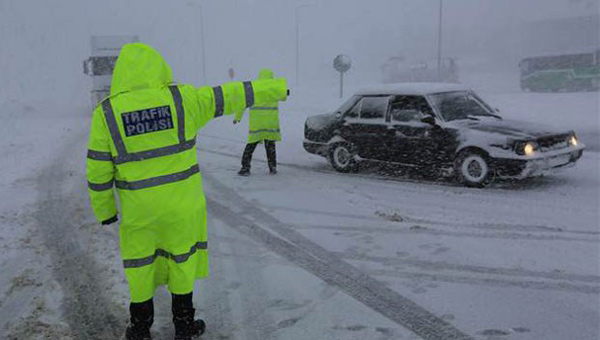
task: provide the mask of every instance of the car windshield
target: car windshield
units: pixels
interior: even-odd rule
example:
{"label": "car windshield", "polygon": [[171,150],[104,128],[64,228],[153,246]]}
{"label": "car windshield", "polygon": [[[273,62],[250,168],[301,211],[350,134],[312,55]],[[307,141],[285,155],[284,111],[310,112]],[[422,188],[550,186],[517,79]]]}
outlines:
{"label": "car windshield", "polygon": [[355,96],[357,95],[353,96],[341,105],[336,111],[336,112],[343,113],[347,112],[357,101],[359,98],[359,96]]}
{"label": "car windshield", "polygon": [[457,91],[455,92],[447,92],[430,95],[430,97],[445,121],[449,121],[465,119],[479,119],[476,117],[499,117],[493,113],[493,109],[474,93],[470,91]]}

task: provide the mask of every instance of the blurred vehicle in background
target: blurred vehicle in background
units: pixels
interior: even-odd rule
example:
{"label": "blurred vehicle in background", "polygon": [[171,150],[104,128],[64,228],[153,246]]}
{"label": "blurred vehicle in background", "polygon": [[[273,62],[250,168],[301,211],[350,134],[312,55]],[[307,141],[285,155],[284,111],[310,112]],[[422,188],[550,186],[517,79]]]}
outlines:
{"label": "blurred vehicle in background", "polygon": [[104,98],[110,94],[110,88],[113,70],[121,48],[124,44],[140,41],[137,35],[129,36],[92,36],[90,40],[92,53],[90,57],[83,62],[84,74],[92,77],[91,103],[93,107]]}
{"label": "blurred vehicle in background", "polygon": [[523,91],[546,92],[555,92],[562,91],[566,92],[595,91],[599,90],[600,68],[600,15],[591,11],[585,15],[568,15],[531,20],[526,23],[521,38],[521,52],[522,59],[519,64],[520,72],[520,84]]}
{"label": "blurred vehicle in background", "polygon": [[441,61],[441,67],[438,73],[437,65],[437,61],[410,61],[403,57],[391,57],[382,65],[383,81],[385,83],[423,82],[433,82],[454,83],[458,83],[458,67],[454,58],[443,58]]}
{"label": "blurred vehicle in background", "polygon": [[567,91],[571,92],[584,91],[598,91],[600,88],[600,50],[590,52],[531,57],[523,59],[519,64],[520,70],[520,83],[522,91],[548,92]]}
{"label": "blurred vehicle in background", "polygon": [[335,170],[342,172],[356,171],[360,162],[366,161],[395,164],[414,168],[424,175],[436,177],[456,176],[457,180],[467,186],[483,187],[495,178],[518,179],[545,174],[574,165],[582,155],[584,147],[573,131],[555,131],[542,125],[504,119],[472,90],[456,84],[424,83],[408,83],[374,87],[359,91],[335,112],[310,117],[306,120],[303,145],[306,151],[328,158]]}

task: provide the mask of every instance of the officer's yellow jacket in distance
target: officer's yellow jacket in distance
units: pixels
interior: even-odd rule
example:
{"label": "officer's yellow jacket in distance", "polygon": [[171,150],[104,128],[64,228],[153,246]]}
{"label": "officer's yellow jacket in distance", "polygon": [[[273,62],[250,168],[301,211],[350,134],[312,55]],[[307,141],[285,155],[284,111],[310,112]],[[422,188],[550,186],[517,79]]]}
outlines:
{"label": "officer's yellow jacket in distance", "polygon": [[215,87],[194,87],[190,85],[173,85],[171,69],[159,54],[149,46],[137,42],[123,46],[114,71],[110,97],[101,102],[93,112],[87,159],[87,179],[94,214],[99,221],[106,221],[118,215],[113,186],[119,195],[122,214],[120,228],[121,249],[126,276],[129,282],[132,302],[141,302],[151,298],[157,285],[166,284],[172,293],[185,294],[193,291],[194,280],[208,275],[206,207],[196,153],[196,132],[214,117],[240,112],[250,106],[286,100],[287,86],[285,79],[268,79],[249,82],[234,82]]}
{"label": "officer's yellow jacket in distance", "polygon": [[[253,143],[260,142],[264,140],[275,141],[281,141],[281,134],[279,122],[279,112],[278,101],[274,101],[272,102],[268,102],[258,103],[249,109],[249,126],[248,143]],[[274,79],[274,74],[271,69],[261,69],[258,79]],[[243,111],[236,114],[236,120],[240,121],[243,115]]]}

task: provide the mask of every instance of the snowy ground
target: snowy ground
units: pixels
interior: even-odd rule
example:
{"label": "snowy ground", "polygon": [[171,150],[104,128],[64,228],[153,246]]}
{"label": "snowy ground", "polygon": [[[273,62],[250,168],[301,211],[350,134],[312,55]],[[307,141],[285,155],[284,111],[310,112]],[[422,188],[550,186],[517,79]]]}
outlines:
{"label": "snowy ground", "polygon": [[[3,175],[0,180],[0,254],[0,339],[69,339],[73,333],[67,319],[68,312],[60,306],[73,306],[63,293],[68,287],[61,282],[67,274],[66,270],[61,272],[63,263],[56,255],[60,251],[58,238],[69,239],[74,244],[82,240],[72,240],[73,234],[68,228],[83,228],[90,227],[70,223],[59,230],[53,229],[53,225],[44,223],[55,218],[52,214],[71,207],[75,201],[64,196],[69,189],[65,187],[54,190],[56,184],[68,182],[71,187],[81,185],[82,164],[68,169],[61,165],[75,159],[79,162],[83,159],[86,147],[82,143],[88,121],[85,117],[83,109],[78,112],[74,108],[69,112],[61,112],[51,103],[38,107],[14,101],[4,102],[2,114],[3,122],[0,126],[0,141],[3,153],[3,160],[0,165]],[[63,144],[70,144],[70,153],[61,152]],[[48,169],[57,169],[48,174]],[[63,216],[67,221],[72,216]],[[76,275],[70,280],[77,280]]]}
{"label": "snowy ground", "polygon": [[[247,131],[247,121],[234,127],[229,116],[209,124],[198,137],[199,157],[208,199],[212,277],[198,283],[194,303],[209,326],[205,339],[376,339],[494,339],[597,340],[600,335],[600,214],[600,154],[586,151],[577,167],[555,176],[514,184],[498,184],[483,190],[463,188],[450,182],[425,182],[413,177],[386,177],[375,171],[346,175],[333,172],[325,160],[302,150],[302,125],[306,116],[335,109],[334,101],[300,95],[282,106],[283,141],[278,144],[280,174],[268,176],[262,146],[256,150],[252,177],[236,177]],[[2,106],[5,125],[0,125],[0,140],[3,151],[0,218],[0,339],[117,339],[125,328],[128,294],[118,250],[118,226],[101,227],[94,222],[87,202],[84,169],[88,115],[86,108],[61,110],[52,105],[31,107],[14,101]],[[598,136],[598,94],[569,94],[547,95],[484,91],[484,96],[507,115],[522,115],[530,120],[547,113],[548,122],[562,128],[589,130],[590,136]],[[157,317],[153,331],[156,339],[171,338],[169,295],[161,289],[156,294]]]}

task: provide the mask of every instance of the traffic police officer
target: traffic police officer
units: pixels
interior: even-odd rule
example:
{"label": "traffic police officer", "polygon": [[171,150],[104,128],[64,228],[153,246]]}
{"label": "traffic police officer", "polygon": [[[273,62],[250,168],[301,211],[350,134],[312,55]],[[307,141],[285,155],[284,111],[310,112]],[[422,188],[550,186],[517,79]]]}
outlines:
{"label": "traffic police officer", "polygon": [[[264,142],[266,151],[269,169],[271,174],[277,174],[276,166],[277,168],[275,142],[281,140],[281,134],[279,124],[279,113],[277,101],[257,104],[250,108],[250,116],[248,140],[242,158],[242,167],[238,174],[247,177],[250,173],[252,155],[258,144]],[[268,69],[264,69],[260,71],[258,79],[266,80],[275,78],[272,70]],[[243,111],[235,115],[234,125],[242,119]]]}
{"label": "traffic police officer", "polygon": [[172,295],[172,308],[176,339],[184,340],[204,333],[205,326],[203,320],[194,320],[192,297],[194,280],[208,276],[206,209],[201,177],[196,154],[196,132],[212,119],[224,115],[242,112],[248,107],[268,105],[287,99],[287,87],[285,79],[262,79],[250,82],[234,82],[211,88],[173,84],[171,69],[161,56],[152,48],[141,43],[125,44],[115,65],[110,94],[93,112],[87,159],[87,178],[92,207],[96,218],[104,224],[117,222],[117,208],[113,186],[119,195],[122,218],[120,229],[121,252],[131,295],[130,313],[131,319],[126,331],[126,339],[149,339],[154,312],[152,299],[155,289],[161,285],[167,285]]}

